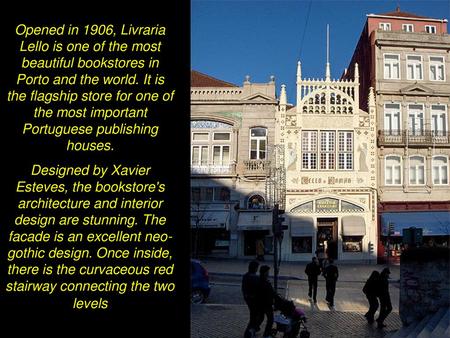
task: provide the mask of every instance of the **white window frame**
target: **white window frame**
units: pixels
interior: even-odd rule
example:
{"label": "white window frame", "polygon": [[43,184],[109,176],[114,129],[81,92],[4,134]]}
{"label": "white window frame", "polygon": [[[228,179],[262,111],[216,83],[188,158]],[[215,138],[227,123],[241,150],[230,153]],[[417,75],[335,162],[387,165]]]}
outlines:
{"label": "white window frame", "polygon": [[[423,80],[423,59],[421,55],[406,55],[406,66],[407,80]],[[421,60],[419,61],[410,58],[418,58]],[[411,74],[409,68],[412,67],[412,72]]]}
{"label": "white window frame", "polygon": [[[268,155],[268,130],[266,127],[260,126],[257,126],[249,128],[249,159],[252,160],[266,160]],[[252,130],[254,129],[261,129],[265,130],[265,136],[252,136]],[[252,158],[252,140],[256,140],[256,158]],[[264,141],[265,143],[264,158],[260,158],[261,146],[261,141]]]}
{"label": "white window frame", "polygon": [[319,154],[320,160],[320,170],[335,170],[336,166],[336,131],[322,130],[320,132],[320,156]]}
{"label": "white window frame", "polygon": [[[409,135],[416,136],[423,136],[425,132],[425,112],[424,105],[422,104],[409,104],[408,107],[408,129]],[[415,109],[411,109],[410,107],[416,105],[423,107],[419,110]],[[422,121],[423,122],[419,123],[420,130],[416,130],[417,124],[421,119]],[[414,119],[412,122],[411,118],[411,115],[414,115]],[[422,115],[422,119],[419,118],[420,113]]]}
{"label": "white window frame", "polygon": [[[353,170],[354,166],[354,154],[353,156],[354,148],[354,131],[338,131],[337,136],[338,134],[337,145],[337,166],[338,170]],[[341,143],[341,135],[344,134],[342,145]],[[348,140],[350,134],[351,140],[350,146]],[[343,160],[343,167],[341,167],[341,156]]]}
{"label": "white window frame", "polygon": [[425,32],[431,34],[436,34],[436,26],[434,25],[425,25]]}
{"label": "white window frame", "polygon": [[[402,117],[401,110],[401,104],[397,102],[392,102],[394,103],[385,103],[384,106],[384,130],[389,133],[388,135],[392,136],[396,136],[400,135],[402,127],[401,126]],[[398,113],[397,129],[392,128],[393,126],[393,121],[394,113]],[[386,107],[389,105],[396,105],[399,107],[397,108],[390,108]],[[389,116],[389,119],[387,119],[387,116]],[[386,122],[389,121],[388,123]]]}
{"label": "white window frame", "polygon": [[[383,56],[383,73],[384,79],[388,79],[393,80],[401,79],[400,54],[390,53],[384,53]],[[387,61],[386,56],[393,56],[397,57],[397,61],[393,61],[391,60]],[[393,77],[393,72],[394,66],[396,66],[398,74],[398,76],[397,77]],[[389,74],[387,74],[386,69],[387,64],[389,67]]]}
{"label": "white window frame", "polygon": [[[445,70],[445,58],[444,56],[436,55],[430,55],[429,58],[429,77],[430,81],[445,81],[446,77]],[[441,66],[442,68],[442,78],[439,78],[439,76],[438,71]],[[435,77],[437,78],[432,78],[432,67],[435,67]],[[433,58],[439,58],[443,61],[442,62],[438,62],[434,60],[431,59]]]}
{"label": "white window frame", "polygon": [[379,29],[383,30],[384,31],[391,31],[391,23],[381,22],[379,24]]}
{"label": "white window frame", "polygon": [[414,32],[414,25],[412,24],[402,24],[402,31],[407,32]]}
{"label": "white window frame", "polygon": [[[385,185],[388,186],[401,186],[403,181],[403,169],[402,171],[403,165],[402,160],[402,156],[395,154],[389,154],[384,156],[384,171]],[[388,159],[389,157],[393,157],[399,159],[398,165],[394,166],[391,166],[392,176],[391,175],[392,183],[389,183],[386,175],[388,167]],[[395,180],[394,175],[395,171],[394,168],[398,166],[400,175],[399,179],[399,183],[395,183]]]}
{"label": "white window frame", "polygon": [[[442,104],[432,104],[430,110],[431,108],[431,129],[433,136],[446,136],[448,125],[448,115],[447,106]],[[444,107],[444,110],[433,109],[433,106],[437,106]],[[442,114],[444,115],[444,119],[439,119]],[[433,117],[437,116],[437,118]]]}
{"label": "white window frame", "polygon": [[[432,157],[432,184],[435,185],[449,185],[449,157],[445,155],[436,155]],[[435,165],[435,159],[438,158],[444,158],[445,160],[445,164],[443,165]],[[436,180],[435,173],[435,167],[438,167],[439,178],[438,176],[439,183],[435,183],[435,178]],[[443,168],[445,169],[447,182],[443,183],[443,178],[441,174]]]}
{"label": "white window frame", "polygon": [[[412,155],[408,157],[409,165],[409,185],[413,186],[424,185],[426,184],[426,159],[424,156],[420,155]],[[411,161],[415,158],[421,159],[421,160],[420,164],[416,165],[413,167]],[[423,173],[423,182],[419,182],[419,177],[420,167],[422,167]],[[414,171],[415,173],[415,179],[413,182],[411,172]]]}
{"label": "white window frame", "polygon": [[[203,167],[208,166],[210,161],[209,160],[210,152],[209,145],[205,144],[192,144],[191,147],[191,166],[197,167],[201,166]],[[195,164],[194,162],[194,148],[198,148],[198,160]],[[203,151],[201,151],[205,148],[208,150],[206,151],[207,157],[206,162],[204,162],[203,155]]]}
{"label": "white window frame", "polygon": [[[318,134],[319,134],[317,130],[304,130],[301,135],[302,139],[302,170],[317,170],[318,166]],[[305,138],[307,141],[305,144]],[[306,134],[306,139],[305,137]]]}

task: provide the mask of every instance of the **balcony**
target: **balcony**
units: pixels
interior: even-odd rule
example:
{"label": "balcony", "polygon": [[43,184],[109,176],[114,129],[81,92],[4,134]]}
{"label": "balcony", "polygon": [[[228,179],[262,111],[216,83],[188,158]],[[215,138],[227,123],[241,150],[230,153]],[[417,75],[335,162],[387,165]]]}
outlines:
{"label": "balcony", "polygon": [[260,178],[264,178],[269,176],[270,172],[270,164],[271,162],[267,160],[245,160],[244,163],[243,174],[245,177]]}
{"label": "balcony", "polygon": [[192,165],[191,168],[191,174],[194,175],[202,175],[223,176],[234,175],[236,171],[235,168],[235,164],[224,165],[220,165],[208,164],[206,165]]}
{"label": "balcony", "polygon": [[411,131],[398,131],[380,130],[378,133],[378,145],[381,146],[441,146],[446,147],[450,146],[450,135],[448,132],[434,131],[419,131],[415,132]]}

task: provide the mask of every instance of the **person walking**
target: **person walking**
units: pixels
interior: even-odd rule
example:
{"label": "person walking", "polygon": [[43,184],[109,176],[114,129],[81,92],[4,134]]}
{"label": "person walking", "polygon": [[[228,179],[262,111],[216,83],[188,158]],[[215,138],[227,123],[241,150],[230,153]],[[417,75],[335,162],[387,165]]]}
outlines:
{"label": "person walking", "polygon": [[248,266],[248,272],[243,275],[242,282],[242,293],[249,310],[249,321],[244,334],[244,338],[253,338],[258,330],[260,315],[261,312],[258,305],[257,300],[259,284],[259,277],[257,273],[259,265],[259,262],[255,261],[251,261]]}
{"label": "person walking", "polygon": [[366,282],[363,288],[363,292],[366,296],[369,303],[369,308],[368,312],[364,315],[370,325],[374,322],[374,316],[379,306],[379,303],[377,298],[379,285],[380,275],[379,271],[373,271]]}
{"label": "person walking", "polygon": [[273,305],[276,293],[271,284],[268,278],[269,274],[270,267],[266,265],[262,265],[260,268],[260,276],[258,297],[258,304],[262,313],[259,319],[258,326],[262,323],[264,319],[264,314],[266,317],[266,324],[265,329],[263,335],[264,338],[273,338],[272,333],[272,328],[274,320]]}
{"label": "person walking", "polygon": [[378,294],[379,299],[380,303],[380,312],[378,318],[377,317],[378,328],[386,327],[384,321],[390,313],[392,311],[392,307],[389,290],[389,284],[388,280],[389,278],[390,272],[389,268],[384,268],[380,274]]}
{"label": "person walking", "polygon": [[262,239],[257,239],[256,242],[256,259],[260,261],[264,261],[265,248],[264,243]]}
{"label": "person walking", "polygon": [[336,286],[336,280],[337,282],[339,276],[338,269],[334,264],[333,258],[329,258],[328,266],[324,269],[323,274],[325,278],[326,282],[326,301],[328,302],[329,306],[334,307],[334,298]]}
{"label": "person walking", "polygon": [[313,257],[311,262],[306,266],[305,271],[305,272],[308,277],[308,283],[309,287],[308,296],[310,300],[313,299],[314,303],[317,303],[317,293],[318,281],[318,277],[321,273],[321,269],[317,257]]}

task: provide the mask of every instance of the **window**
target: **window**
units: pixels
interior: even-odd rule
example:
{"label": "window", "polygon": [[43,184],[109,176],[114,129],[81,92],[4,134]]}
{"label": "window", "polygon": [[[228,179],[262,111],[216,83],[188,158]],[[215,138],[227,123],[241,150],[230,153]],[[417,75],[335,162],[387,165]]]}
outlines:
{"label": "window", "polygon": [[413,104],[408,106],[408,122],[409,134],[415,136],[423,136],[424,134],[424,109],[423,105],[417,105]]}
{"label": "window", "polygon": [[400,117],[400,104],[385,104],[384,109],[384,129],[386,134],[387,132],[387,135],[394,136],[398,136],[400,133],[401,126],[400,125],[401,118]]}
{"label": "window", "polygon": [[400,79],[400,70],[399,59],[399,55],[393,54],[385,54],[384,57],[384,78],[387,79]]}
{"label": "window", "polygon": [[335,131],[321,131],[321,144],[320,165],[320,169],[327,170],[331,169],[335,169]]}
{"label": "window", "polygon": [[292,253],[312,253],[312,237],[308,236],[310,237],[292,237]]}
{"label": "window", "polygon": [[400,156],[392,155],[390,155],[385,157],[385,184],[388,185],[399,185],[402,183],[401,164],[401,160]]}
{"label": "window", "polygon": [[386,31],[390,31],[391,29],[391,24],[389,23],[379,23],[379,29]]}
{"label": "window", "polygon": [[409,159],[409,181],[410,185],[421,185],[425,184],[425,164],[424,157],[420,156],[411,156]]}
{"label": "window", "polygon": [[317,169],[317,131],[302,131],[302,169]]}
{"label": "window", "polygon": [[216,166],[222,166],[229,165],[230,155],[230,147],[228,146],[213,146],[213,165]]}
{"label": "window", "polygon": [[422,57],[420,56],[412,55],[408,55],[407,58],[406,68],[407,70],[407,79],[410,80],[421,80],[423,79],[422,72]]}
{"label": "window", "polygon": [[203,133],[195,132],[193,133],[192,134],[192,140],[195,141],[208,141],[209,139],[209,133],[207,132]]}
{"label": "window", "polygon": [[406,32],[414,32],[414,28],[413,24],[402,24],[402,30]]}
{"label": "window", "polygon": [[262,196],[258,195],[252,195],[248,200],[248,206],[247,204],[248,209],[263,209],[265,204],[264,198]]}
{"label": "window", "polygon": [[447,128],[447,117],[446,106],[442,105],[432,105],[431,108],[431,122],[432,132],[433,136],[446,136]]}
{"label": "window", "polygon": [[251,128],[250,131],[250,159],[255,160],[265,160],[267,155],[267,129],[263,128]]}
{"label": "window", "polygon": [[353,132],[339,132],[339,138],[338,143],[339,141],[338,156],[338,169],[345,170],[353,170]]}
{"label": "window", "polygon": [[430,56],[430,80],[435,81],[443,81],[446,79],[445,78],[444,57],[432,56]]}
{"label": "window", "polygon": [[214,201],[230,201],[230,189],[226,187],[215,187],[214,190]]}
{"label": "window", "polygon": [[447,185],[448,183],[448,157],[444,156],[433,156],[432,161],[432,174],[433,184],[436,185]]}
{"label": "window", "polygon": [[426,25],[425,28],[425,32],[432,34],[436,34],[436,26],[428,25]]}
{"label": "window", "polygon": [[206,174],[229,173],[230,169],[232,145],[231,140],[231,131],[232,125],[216,121],[202,120],[191,121],[191,172],[198,174]]}
{"label": "window", "polygon": [[201,188],[199,187],[192,187],[191,190],[191,200],[192,202],[196,202],[200,201],[201,192]]}
{"label": "window", "polygon": [[191,165],[194,166],[204,166],[208,165],[208,159],[209,147],[207,146],[194,146],[196,145],[192,146],[192,152]]}
{"label": "window", "polygon": [[362,252],[362,240],[363,236],[343,236],[343,252]]}
{"label": "window", "polygon": [[195,202],[204,201],[202,202],[208,201],[206,202],[219,201],[230,201],[230,189],[226,187],[191,187],[191,201]]}

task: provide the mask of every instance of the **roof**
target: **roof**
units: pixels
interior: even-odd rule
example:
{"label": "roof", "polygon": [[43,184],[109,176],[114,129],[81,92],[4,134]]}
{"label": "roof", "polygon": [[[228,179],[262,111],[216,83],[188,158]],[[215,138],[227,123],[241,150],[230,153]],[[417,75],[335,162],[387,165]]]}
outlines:
{"label": "roof", "polygon": [[199,72],[194,70],[191,70],[191,87],[239,87],[231,83],[226,82],[205,74]]}
{"label": "roof", "polygon": [[386,13],[378,14],[376,15],[385,16],[399,17],[410,18],[431,19],[433,19],[434,18],[418,15],[412,13],[404,12],[403,12],[398,9],[395,11]]}

